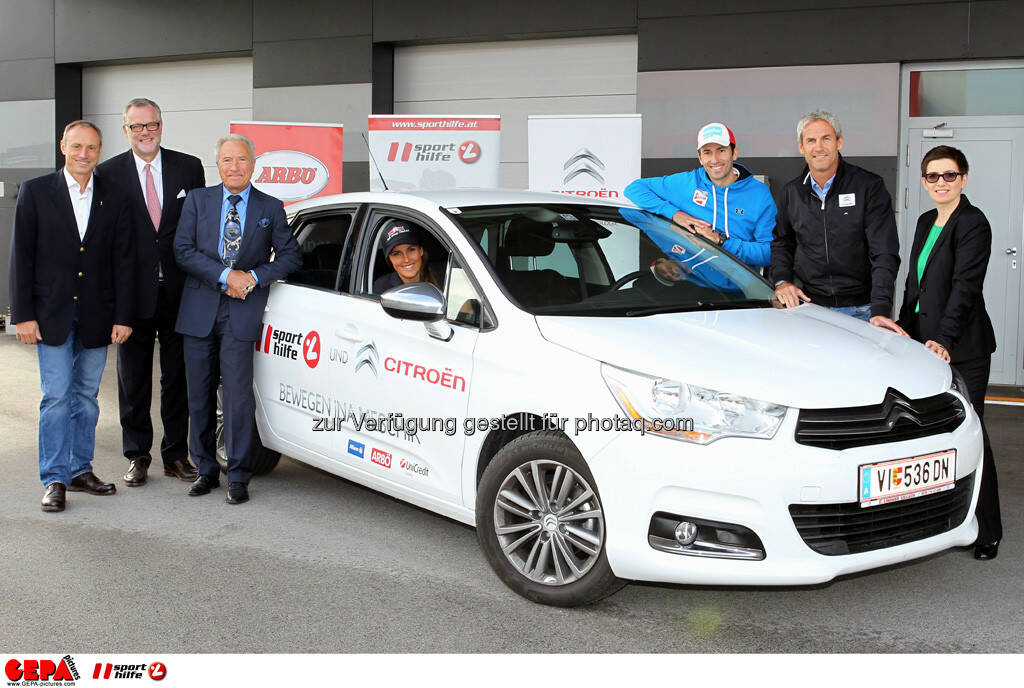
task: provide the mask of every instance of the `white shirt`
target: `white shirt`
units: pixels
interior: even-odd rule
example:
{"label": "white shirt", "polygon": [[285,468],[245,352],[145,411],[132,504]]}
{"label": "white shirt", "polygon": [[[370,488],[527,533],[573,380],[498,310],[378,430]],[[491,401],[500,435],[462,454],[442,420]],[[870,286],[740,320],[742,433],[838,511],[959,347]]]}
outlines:
{"label": "white shirt", "polygon": [[162,163],[162,161],[160,149],[158,149],[157,155],[150,164],[138,156],[133,149],[132,153],[136,165],[144,200],[148,200],[146,197],[146,178],[145,167],[147,164],[151,165],[154,182],[156,187],[158,200],[162,209],[163,205]]}
{"label": "white shirt", "polygon": [[68,171],[66,166],[63,171],[68,188],[72,206],[74,212],[80,240],[84,239],[88,224],[92,205],[94,185],[94,177],[91,173],[84,192],[78,182]]}

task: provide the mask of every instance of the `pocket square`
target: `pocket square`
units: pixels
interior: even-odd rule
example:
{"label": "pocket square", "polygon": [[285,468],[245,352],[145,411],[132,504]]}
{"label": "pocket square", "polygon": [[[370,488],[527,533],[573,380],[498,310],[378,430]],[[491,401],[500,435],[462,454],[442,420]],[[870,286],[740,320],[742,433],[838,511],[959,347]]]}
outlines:
{"label": "pocket square", "polygon": [[265,229],[270,226],[270,222],[269,218],[264,217],[259,219],[257,225],[260,229]]}
{"label": "pocket square", "polygon": [[178,199],[185,198],[186,196],[186,191],[183,189],[181,189],[176,197]]}

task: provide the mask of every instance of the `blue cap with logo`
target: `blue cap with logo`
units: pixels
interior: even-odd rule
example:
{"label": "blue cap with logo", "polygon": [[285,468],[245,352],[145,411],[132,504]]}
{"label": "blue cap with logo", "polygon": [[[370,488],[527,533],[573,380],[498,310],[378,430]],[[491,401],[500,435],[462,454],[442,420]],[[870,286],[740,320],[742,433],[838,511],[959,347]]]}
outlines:
{"label": "blue cap with logo", "polygon": [[382,230],[382,234],[384,241],[382,248],[384,254],[387,255],[397,246],[403,244],[408,244],[418,246],[422,245],[419,227],[409,221],[397,220],[389,220]]}

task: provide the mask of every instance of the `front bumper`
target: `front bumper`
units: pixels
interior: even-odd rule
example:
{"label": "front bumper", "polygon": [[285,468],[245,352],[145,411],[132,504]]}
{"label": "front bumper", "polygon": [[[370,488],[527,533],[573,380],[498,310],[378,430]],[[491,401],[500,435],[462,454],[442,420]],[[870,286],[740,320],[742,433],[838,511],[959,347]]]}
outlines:
{"label": "front bumper", "polygon": [[[838,451],[800,445],[793,440],[797,413],[791,410],[773,441],[729,437],[702,447],[660,437],[624,431],[588,460],[599,490],[606,519],[606,551],[613,573],[625,579],[688,584],[739,585],[793,585],[823,583],[837,576],[903,562],[954,547],[970,545],[976,539],[977,525],[973,516],[981,481],[982,439],[980,423],[973,412],[955,431],[923,438]],[[824,554],[814,551],[799,534],[789,505],[857,504],[859,465],[927,454],[948,449],[957,449],[956,481],[973,480],[965,519],[946,532],[892,546],[851,554]],[[764,546],[763,560],[689,556],[653,548],[648,537],[651,519],[659,511],[750,528]]]}

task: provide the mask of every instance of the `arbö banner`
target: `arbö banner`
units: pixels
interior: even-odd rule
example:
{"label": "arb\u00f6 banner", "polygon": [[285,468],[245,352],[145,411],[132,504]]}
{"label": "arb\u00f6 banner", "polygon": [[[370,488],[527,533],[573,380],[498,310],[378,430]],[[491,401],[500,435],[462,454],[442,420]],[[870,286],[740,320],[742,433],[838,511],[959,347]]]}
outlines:
{"label": "arb\u00f6 banner", "polygon": [[285,205],[319,196],[342,193],[343,125],[271,122],[230,122],[230,132],[249,136],[256,146],[256,164],[252,179],[253,185],[258,189],[283,201]]}
{"label": "arb\u00f6 banner", "polygon": [[596,198],[623,199],[623,189],[640,176],[642,122],[640,114],[617,115],[531,115],[528,119],[528,156],[529,186],[531,190],[563,193]]}
{"label": "arb\u00f6 banner", "polygon": [[499,185],[500,131],[500,115],[371,115],[368,120],[370,157],[369,182],[371,191],[384,190],[385,185],[392,190],[462,187],[495,188]]}

